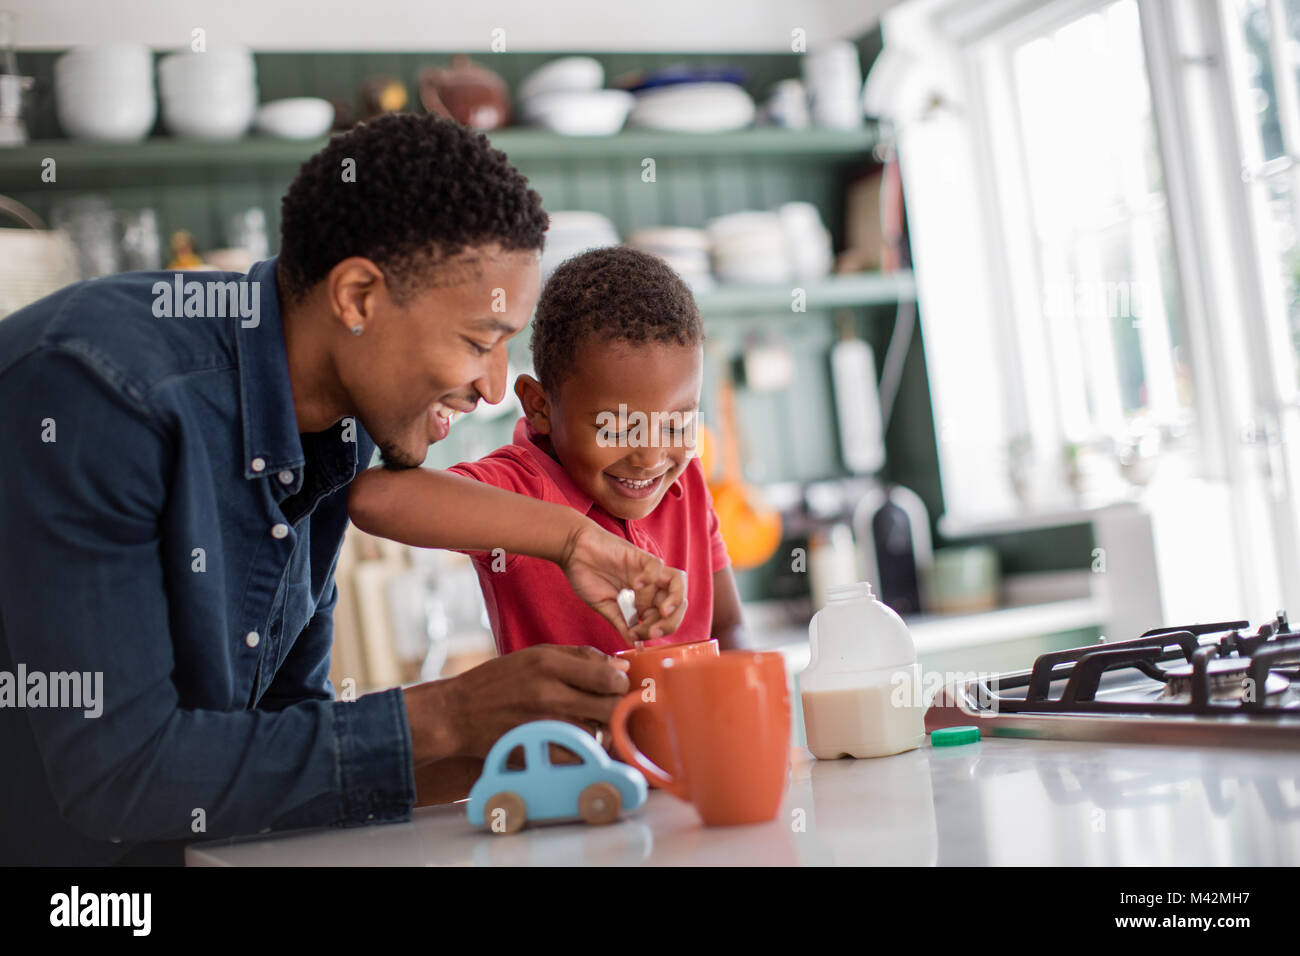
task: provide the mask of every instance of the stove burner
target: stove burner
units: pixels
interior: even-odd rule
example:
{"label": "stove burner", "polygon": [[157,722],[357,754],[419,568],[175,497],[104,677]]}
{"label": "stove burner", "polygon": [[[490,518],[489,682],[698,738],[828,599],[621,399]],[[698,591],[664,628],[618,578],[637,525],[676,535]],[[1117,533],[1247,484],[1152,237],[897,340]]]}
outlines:
{"label": "stove burner", "polygon": [[[1245,620],[1152,629],[1136,639],[1071,648],[1038,656],[1031,671],[1015,672],[994,677],[984,699],[992,699],[992,710],[1008,714],[1146,714],[1156,716],[1242,716],[1269,718],[1300,716],[1300,677],[1287,667],[1300,655],[1300,634],[1291,630],[1283,611],[1251,635]],[[1024,687],[1024,696],[1001,696],[1006,690]],[[1262,688],[1262,693],[1245,693],[1249,687]],[[1064,688],[1055,694],[1053,688],[1064,680]],[[1138,685],[1144,675],[1148,682]]]}
{"label": "stove burner", "polygon": [[[1215,658],[1206,663],[1206,676],[1209,686],[1209,697],[1216,702],[1242,701],[1247,697],[1246,690],[1254,685],[1249,676],[1250,664],[1249,659],[1231,658]],[[1163,700],[1191,701],[1193,693],[1194,664],[1188,663],[1171,667],[1164,670],[1167,681],[1163,691],[1157,696]],[[1265,679],[1264,696],[1271,697],[1284,693],[1290,685],[1290,680],[1280,674],[1270,673]]]}
{"label": "stove burner", "polygon": [[1071,648],[1039,655],[1030,669],[960,680],[946,685],[930,705],[925,718],[927,730],[971,724],[976,717],[982,729],[996,736],[1092,741],[1109,740],[1174,744],[1278,748],[1300,752],[1300,631],[1293,630],[1282,611],[1252,633],[1245,620],[1153,629],[1134,639]]}

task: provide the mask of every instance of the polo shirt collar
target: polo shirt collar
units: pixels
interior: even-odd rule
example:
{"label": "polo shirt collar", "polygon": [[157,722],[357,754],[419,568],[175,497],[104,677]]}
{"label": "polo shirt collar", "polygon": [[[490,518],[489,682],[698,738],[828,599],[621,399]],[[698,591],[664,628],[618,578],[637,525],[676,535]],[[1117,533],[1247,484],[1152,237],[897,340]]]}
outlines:
{"label": "polo shirt collar", "polygon": [[235,323],[244,446],[243,474],[248,479],[266,477],[284,470],[299,470],[306,463],[299,435],[291,387],[275,271],[278,256],[253,264],[245,281],[258,283],[254,288],[259,296],[259,322],[247,328],[244,320],[237,318]]}
{"label": "polo shirt collar", "polygon": [[[521,417],[516,423],[511,444],[521,447],[543,470],[562,493],[570,505],[583,514],[588,514],[595,505],[594,500],[579,488],[565,469],[547,450],[550,443],[549,436],[540,435],[531,425],[526,417]],[[679,476],[669,488],[667,493],[677,498],[683,495]],[[535,436],[541,444],[534,441]]]}

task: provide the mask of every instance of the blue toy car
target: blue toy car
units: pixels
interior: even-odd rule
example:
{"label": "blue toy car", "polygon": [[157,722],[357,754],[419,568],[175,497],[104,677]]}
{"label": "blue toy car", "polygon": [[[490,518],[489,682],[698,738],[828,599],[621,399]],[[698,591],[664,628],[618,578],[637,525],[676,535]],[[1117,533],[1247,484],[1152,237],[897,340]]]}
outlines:
{"label": "blue toy car", "polygon": [[[514,833],[527,822],[580,818],[590,824],[609,824],[624,810],[638,809],[647,799],[647,785],[641,773],[610,758],[589,733],[564,721],[542,720],[524,724],[502,735],[488,754],[481,777],[470,790],[467,809],[468,820],[475,826],[487,826],[495,833]],[[556,763],[551,760],[550,747],[553,743],[579,757],[577,763]],[[519,770],[506,767],[508,756],[517,748],[522,748],[525,766]]]}

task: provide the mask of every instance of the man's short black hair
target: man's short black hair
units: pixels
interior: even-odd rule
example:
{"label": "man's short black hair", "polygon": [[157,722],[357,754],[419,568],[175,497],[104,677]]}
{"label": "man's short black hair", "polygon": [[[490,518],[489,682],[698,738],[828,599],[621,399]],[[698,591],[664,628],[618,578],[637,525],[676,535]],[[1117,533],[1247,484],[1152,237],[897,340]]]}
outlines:
{"label": "man's short black hair", "polygon": [[684,346],[700,345],[704,337],[702,321],[692,293],[675,271],[658,256],[623,246],[591,250],[564,261],[551,275],[540,296],[533,320],[531,351],[535,374],[545,390],[553,395],[573,369],[576,353],[585,342],[675,343]]}
{"label": "man's short black hair", "polygon": [[343,259],[357,255],[373,260],[383,271],[399,302],[419,289],[435,284],[434,267],[470,247],[496,243],[507,251],[540,250],[548,223],[540,198],[502,152],[491,147],[485,136],[451,120],[429,115],[386,114],[338,136],[303,164],[282,201],[278,279],[288,300],[298,300]]}

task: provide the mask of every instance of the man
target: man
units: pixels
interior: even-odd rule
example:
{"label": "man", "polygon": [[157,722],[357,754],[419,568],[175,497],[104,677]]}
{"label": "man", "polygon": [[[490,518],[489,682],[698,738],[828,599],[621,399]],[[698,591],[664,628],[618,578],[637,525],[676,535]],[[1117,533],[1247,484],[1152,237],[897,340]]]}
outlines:
{"label": "man", "polygon": [[[546,216],[522,176],[484,138],[447,120],[394,114],[338,137],[304,165],[282,202],[282,252],[244,275],[135,273],[70,286],[0,322],[0,543],[0,814],[0,862],[50,865],[179,861],[182,841],[289,828],[403,820],[412,806],[462,796],[494,739],[519,722],[548,717],[599,727],[627,687],[623,663],[587,648],[544,647],[498,659],[456,678],[335,702],[328,678],[336,559],[346,522],[347,485],[377,449],[387,467],[417,467],[457,413],[505,395],[506,341],[526,325],[536,299]],[[576,592],[629,640],[675,629],[686,607],[681,574],[566,509],[529,500],[525,526],[491,522],[507,492],[465,481],[463,509],[489,517],[454,545],[533,555],[558,562]],[[629,630],[615,600],[626,586],[637,590],[638,624]]]}

